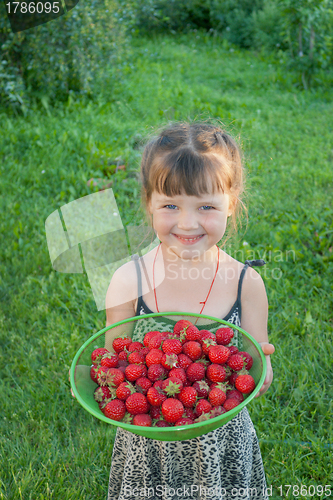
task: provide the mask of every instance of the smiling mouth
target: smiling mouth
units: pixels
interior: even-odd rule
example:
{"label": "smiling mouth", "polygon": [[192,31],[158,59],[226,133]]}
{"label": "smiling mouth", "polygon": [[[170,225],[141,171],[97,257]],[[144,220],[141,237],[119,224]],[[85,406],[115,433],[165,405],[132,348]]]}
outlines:
{"label": "smiling mouth", "polygon": [[174,236],[178,238],[179,239],[184,240],[189,242],[193,242],[198,240],[202,238],[205,235],[199,235],[195,237],[186,237],[174,234]]}

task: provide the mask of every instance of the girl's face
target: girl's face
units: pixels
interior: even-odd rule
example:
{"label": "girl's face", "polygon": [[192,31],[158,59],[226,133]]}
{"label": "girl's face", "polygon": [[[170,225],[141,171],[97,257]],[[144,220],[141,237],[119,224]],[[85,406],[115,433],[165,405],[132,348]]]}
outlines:
{"label": "girl's face", "polygon": [[223,236],[225,232],[227,223],[227,217],[232,214],[229,195],[221,192],[213,194],[206,194],[198,196],[177,195],[172,198],[154,191],[151,198],[149,208],[153,218],[153,226],[156,233],[161,242],[173,253],[182,258],[191,258],[191,255],[198,257],[215,245]]}

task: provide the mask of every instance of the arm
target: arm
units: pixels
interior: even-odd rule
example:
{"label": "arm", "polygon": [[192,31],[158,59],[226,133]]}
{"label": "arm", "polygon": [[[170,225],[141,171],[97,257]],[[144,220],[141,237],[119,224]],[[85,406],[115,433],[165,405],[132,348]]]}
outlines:
{"label": "arm", "polygon": [[[106,327],[120,321],[130,318],[135,317],[135,304],[137,297],[137,285],[135,277],[135,270],[133,262],[130,262],[117,269],[113,276],[106,295]],[[105,346],[110,352],[114,352],[112,345],[114,338],[123,334],[131,337],[134,328],[135,322],[130,322],[130,323],[113,328],[105,333]]]}
{"label": "arm", "polygon": [[256,397],[258,397],[266,392],[269,388],[273,379],[273,373],[271,365],[270,356],[275,350],[274,346],[268,342],[267,324],[268,316],[268,302],[265,287],[261,277],[253,268],[248,268],[245,275],[243,283],[241,300],[242,306],[241,323],[241,327],[253,336],[261,346],[266,358],[267,366],[267,374],[263,385],[260,391]]}

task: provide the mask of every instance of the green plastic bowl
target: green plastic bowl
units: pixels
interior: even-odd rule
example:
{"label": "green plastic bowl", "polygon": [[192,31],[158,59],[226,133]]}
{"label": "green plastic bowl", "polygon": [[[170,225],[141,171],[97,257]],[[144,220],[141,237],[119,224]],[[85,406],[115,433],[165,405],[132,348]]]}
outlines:
{"label": "green plastic bowl", "polygon": [[[191,439],[215,430],[228,422],[234,417],[252,400],[262,387],[266,374],[266,359],[257,341],[248,333],[239,327],[220,319],[211,316],[180,312],[166,312],[143,315],[123,320],[103,329],[95,334],[84,343],[75,356],[71,365],[70,376],[71,386],[77,400],[90,414],[107,423],[145,437],[162,441],[181,441]],[[108,418],[103,414],[93,396],[94,391],[97,386],[90,378],[91,354],[94,349],[105,346],[105,333],[115,328],[116,336],[120,336],[123,332],[130,336],[135,327],[135,323],[144,321],[147,325],[147,332],[151,330],[150,318],[157,318],[158,316],[171,317],[175,322],[181,319],[191,320],[198,318],[208,319],[216,328],[216,323],[220,327],[227,326],[238,332],[238,347],[252,355],[254,361],[250,373],[254,378],[256,386],[253,392],[248,395],[244,395],[244,401],[235,408],[220,416],[190,425],[167,427],[150,427],[138,426],[112,420]],[[199,329],[210,329],[206,321],[205,325],[196,324]]]}

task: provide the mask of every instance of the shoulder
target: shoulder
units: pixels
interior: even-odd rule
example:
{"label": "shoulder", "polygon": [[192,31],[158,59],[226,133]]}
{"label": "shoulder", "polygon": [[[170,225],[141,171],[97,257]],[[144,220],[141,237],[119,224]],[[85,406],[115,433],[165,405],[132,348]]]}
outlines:
{"label": "shoulder", "polygon": [[113,275],[106,294],[106,309],[129,302],[134,303],[137,298],[137,275],[134,261],[129,261],[116,270]]}
{"label": "shoulder", "polygon": [[248,267],[244,276],[242,288],[242,302],[256,302],[260,301],[267,302],[267,298],[265,286],[264,282],[260,275],[256,270],[251,267]]}

